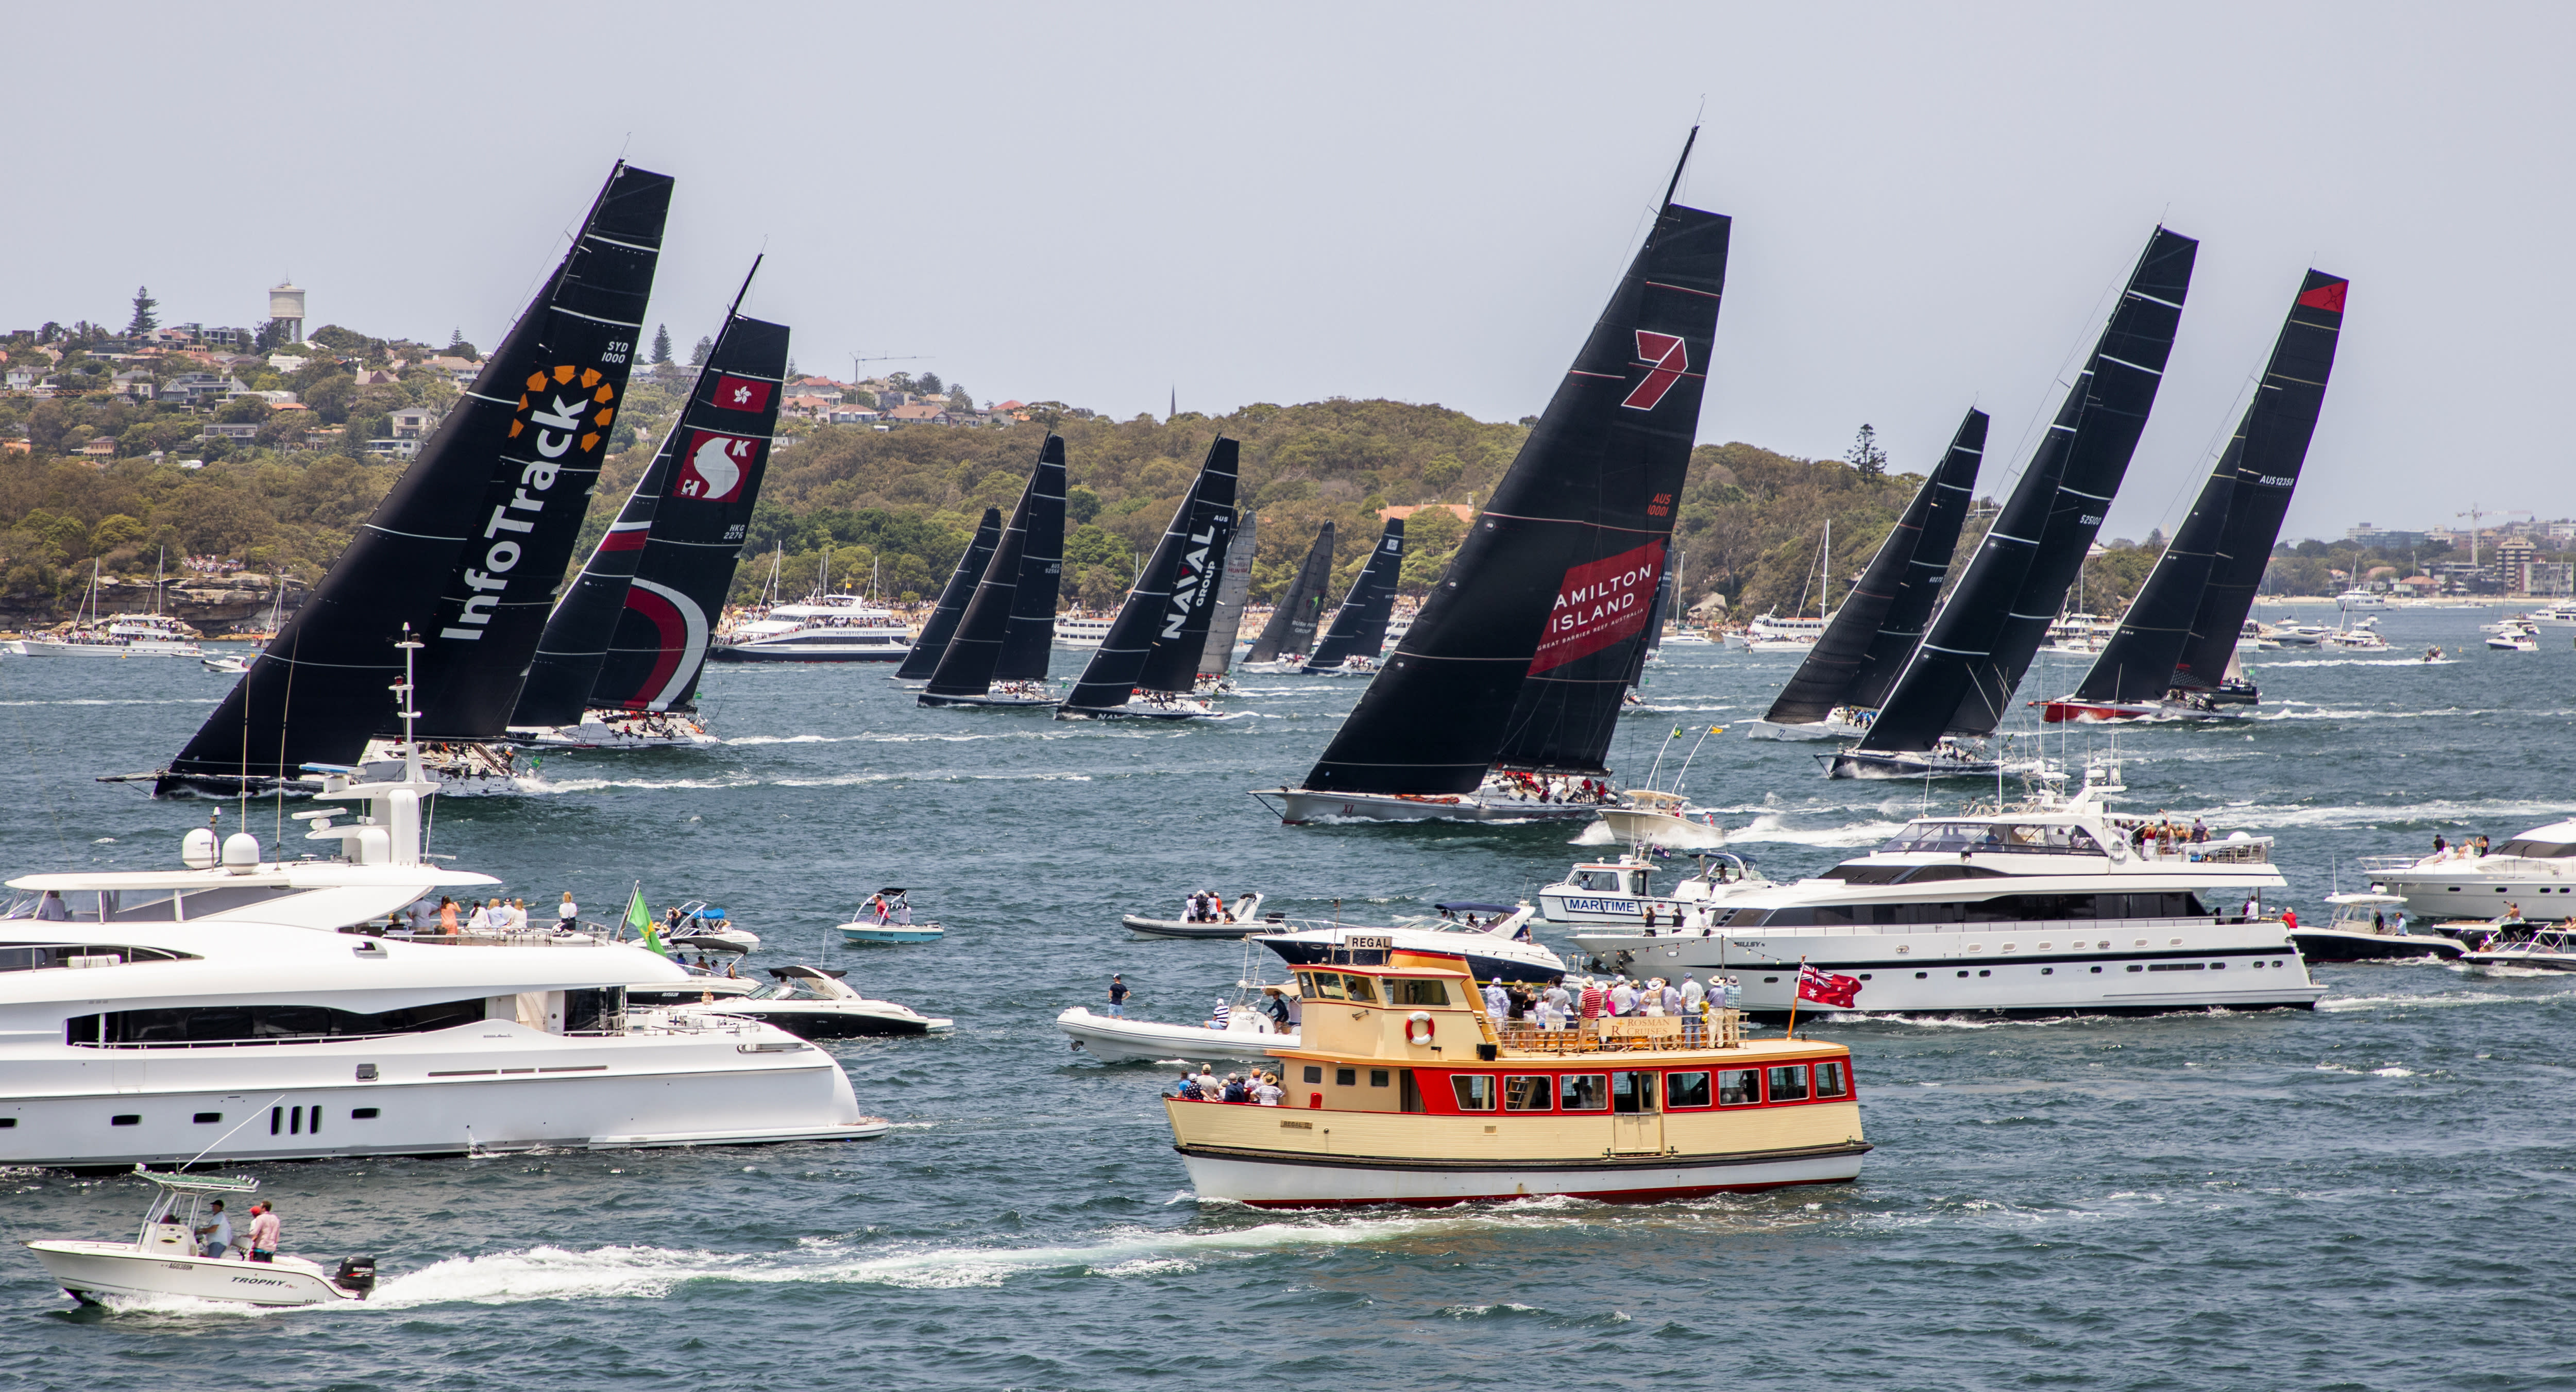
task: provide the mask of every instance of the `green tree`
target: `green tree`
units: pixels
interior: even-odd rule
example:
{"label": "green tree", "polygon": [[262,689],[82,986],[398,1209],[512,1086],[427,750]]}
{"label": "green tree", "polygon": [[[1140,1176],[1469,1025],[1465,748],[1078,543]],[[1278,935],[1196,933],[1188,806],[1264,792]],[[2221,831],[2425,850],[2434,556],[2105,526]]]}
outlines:
{"label": "green tree", "polygon": [[672,346],[666,325],[658,326],[652,345],[652,355],[650,361],[656,365],[670,365],[672,361]]}
{"label": "green tree", "polygon": [[1099,493],[1087,485],[1074,485],[1068,488],[1066,497],[1067,515],[1077,524],[1089,523],[1098,515],[1103,502]]}
{"label": "green tree", "polygon": [[937,373],[927,371],[919,375],[919,390],[925,395],[942,393],[943,388],[942,381]]}
{"label": "green tree", "polygon": [[145,333],[158,327],[157,310],[157,300],[150,296],[148,287],[139,286],[132,300],[132,317],[126,331],[129,336]]}
{"label": "green tree", "polygon": [[973,399],[962,386],[952,384],[947,391],[951,398],[950,409],[954,411],[972,411],[975,405]]}
{"label": "green tree", "polygon": [[1859,429],[1854,446],[1843,457],[1861,477],[1874,480],[1885,476],[1887,459],[1885,452],[1876,445],[1874,428],[1865,422]]}
{"label": "green tree", "polygon": [[704,367],[713,346],[711,338],[702,336],[693,348],[690,363],[692,367]]}

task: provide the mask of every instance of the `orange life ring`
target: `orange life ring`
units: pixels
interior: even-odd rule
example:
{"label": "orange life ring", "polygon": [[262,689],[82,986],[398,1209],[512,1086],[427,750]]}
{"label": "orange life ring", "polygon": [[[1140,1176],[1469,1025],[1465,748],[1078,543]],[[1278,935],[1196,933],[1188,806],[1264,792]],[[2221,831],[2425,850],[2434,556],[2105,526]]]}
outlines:
{"label": "orange life ring", "polygon": [[1416,1046],[1429,1046],[1436,1034],[1436,1025],[1429,1013],[1417,1011],[1408,1016],[1406,1036],[1409,1044]]}

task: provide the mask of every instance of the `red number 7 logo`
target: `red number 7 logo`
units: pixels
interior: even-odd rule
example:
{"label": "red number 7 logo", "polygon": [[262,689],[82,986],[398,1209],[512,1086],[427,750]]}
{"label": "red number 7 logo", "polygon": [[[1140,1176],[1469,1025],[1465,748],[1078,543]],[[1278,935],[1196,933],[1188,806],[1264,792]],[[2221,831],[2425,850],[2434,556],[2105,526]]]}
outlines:
{"label": "red number 7 logo", "polygon": [[1640,329],[1635,331],[1638,358],[1654,366],[1621,404],[1625,407],[1649,411],[1655,408],[1689,367],[1684,340],[1680,337]]}

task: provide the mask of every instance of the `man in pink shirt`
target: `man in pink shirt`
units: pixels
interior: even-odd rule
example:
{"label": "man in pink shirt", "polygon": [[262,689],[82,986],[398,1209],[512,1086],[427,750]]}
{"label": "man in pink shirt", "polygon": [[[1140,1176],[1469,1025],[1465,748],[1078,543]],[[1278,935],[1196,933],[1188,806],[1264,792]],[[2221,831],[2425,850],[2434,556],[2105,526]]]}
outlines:
{"label": "man in pink shirt", "polygon": [[249,1259],[254,1262],[273,1262],[278,1249],[281,1223],[272,1205],[263,1200],[254,1204],[248,1232]]}
{"label": "man in pink shirt", "polygon": [[1579,998],[1580,1016],[1587,1021],[1604,1017],[1607,994],[1595,979],[1586,977]]}

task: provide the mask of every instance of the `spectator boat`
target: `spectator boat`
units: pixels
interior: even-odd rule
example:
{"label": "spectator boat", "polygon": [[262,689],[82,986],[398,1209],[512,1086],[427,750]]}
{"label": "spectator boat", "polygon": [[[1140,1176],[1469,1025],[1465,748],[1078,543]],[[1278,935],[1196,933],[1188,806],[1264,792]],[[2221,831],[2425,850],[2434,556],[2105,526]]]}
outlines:
{"label": "spectator boat", "polygon": [[2467,949],[2460,940],[2440,933],[2411,933],[2393,925],[2390,920],[2400,914],[2406,903],[2402,897],[2378,892],[2329,894],[2326,901],[2333,909],[2333,917],[2322,927],[2301,926],[2291,931],[2292,940],[2309,963],[2391,960],[2457,961]]}
{"label": "spectator boat", "polygon": [[2576,971],[2576,931],[2562,924],[2548,926],[2526,925],[2518,933],[2509,929],[2464,955],[2462,959],[2469,966],[2490,968],[2507,967],[2553,971]]}
{"label": "spectator boat", "polygon": [[348,1257],[333,1271],[308,1259],[280,1252],[272,1260],[253,1262],[239,1242],[248,1226],[247,1203],[230,1215],[238,1243],[221,1257],[204,1256],[195,1229],[211,1225],[209,1200],[244,1201],[260,1187],[257,1179],[157,1172],[136,1166],[136,1175],[157,1187],[135,1241],[38,1240],[25,1243],[55,1283],[84,1304],[102,1304],[106,1297],[176,1296],[275,1308],[363,1301],[376,1284],[373,1257]]}
{"label": "spectator boat", "polygon": [[1122,916],[1121,925],[1138,936],[1169,938],[1239,939],[1261,932],[1273,931],[1276,925],[1285,922],[1285,915],[1274,914],[1264,921],[1259,912],[1263,897],[1259,892],[1244,894],[1227,908],[1219,920],[1211,921],[1187,918],[1168,919],[1132,914]]}
{"label": "spectator boat", "polygon": [[56,629],[8,642],[4,650],[14,655],[34,657],[204,657],[195,632],[175,618],[157,611],[163,583],[156,568],[155,609],[147,614],[100,615],[100,563],[94,559],[92,580],[75,620]]}
{"label": "spectator boat", "polygon": [[859,1037],[914,1036],[954,1031],[954,1020],[944,1017],[930,1017],[899,1003],[868,998],[844,982],[846,972],[803,965],[768,968],[773,980],[710,1002],[681,1002],[669,1008],[677,1012],[743,1017],[761,1021],[808,1040]]}
{"label": "spectator boat", "polygon": [[1396,949],[1442,953],[1464,957],[1481,980],[1555,982],[1567,972],[1564,960],[1532,937],[1529,925],[1538,911],[1532,906],[1453,901],[1436,906],[1445,914],[1491,914],[1490,920],[1471,922],[1449,917],[1409,917],[1389,926],[1368,926],[1288,920],[1283,931],[1270,931],[1250,938],[1293,966],[1328,959],[1355,947],[1380,951]]}
{"label": "spectator boat", "polygon": [[909,944],[936,941],[944,937],[944,927],[936,923],[914,924],[907,890],[899,887],[885,887],[849,921],[836,926],[845,944]]}
{"label": "spectator boat", "polygon": [[1297,1046],[1299,1034],[1279,1029],[1270,1018],[1240,998],[1224,1008],[1223,1021],[1196,1026],[1173,1025],[1096,1013],[1084,1007],[1069,1008],[1057,1016],[1057,1028],[1069,1037],[1071,1048],[1106,1063],[1155,1062],[1210,1064],[1232,1061],[1253,1062],[1263,1060],[1273,1048]]}
{"label": "spectator boat", "polygon": [[1702,917],[1710,904],[1747,890],[1777,888],[1737,856],[1721,852],[1700,852],[1698,870],[1675,885],[1669,893],[1657,896],[1650,889],[1654,863],[1634,854],[1609,861],[1577,863],[1562,881],[1541,888],[1536,894],[1544,921],[1558,925],[1678,928],[1693,917]]}
{"label": "spectator boat", "polygon": [[2576,917],[2576,818],[2527,829],[2483,856],[2457,845],[2423,858],[2404,856],[2364,857],[2359,863],[2376,891],[2402,897],[2409,912],[2426,920],[2490,919],[2507,914],[2508,907],[2518,907],[2527,919],[2556,921]]}
{"label": "spectator boat", "polygon": [[1489,1018],[1465,960],[1451,954],[1357,949],[1296,972],[1307,1007],[1299,1040],[1269,1049],[1286,1092],[1283,1106],[1253,1106],[1166,1096],[1166,1116],[1197,1197],[1281,1208],[1390,1204],[1431,1205],[1563,1195],[1595,1200],[1645,1202],[1856,1179],[1866,1152],[1848,1049],[1835,1043],[1744,1039],[1734,1012],[1594,1021],[1554,1031],[1518,1027]]}
{"label": "spectator boat", "polygon": [[745,619],[719,638],[709,657],[725,663],[902,661],[910,652],[909,629],[899,616],[851,593],[818,593],[801,602],[775,606],[756,617]]}

